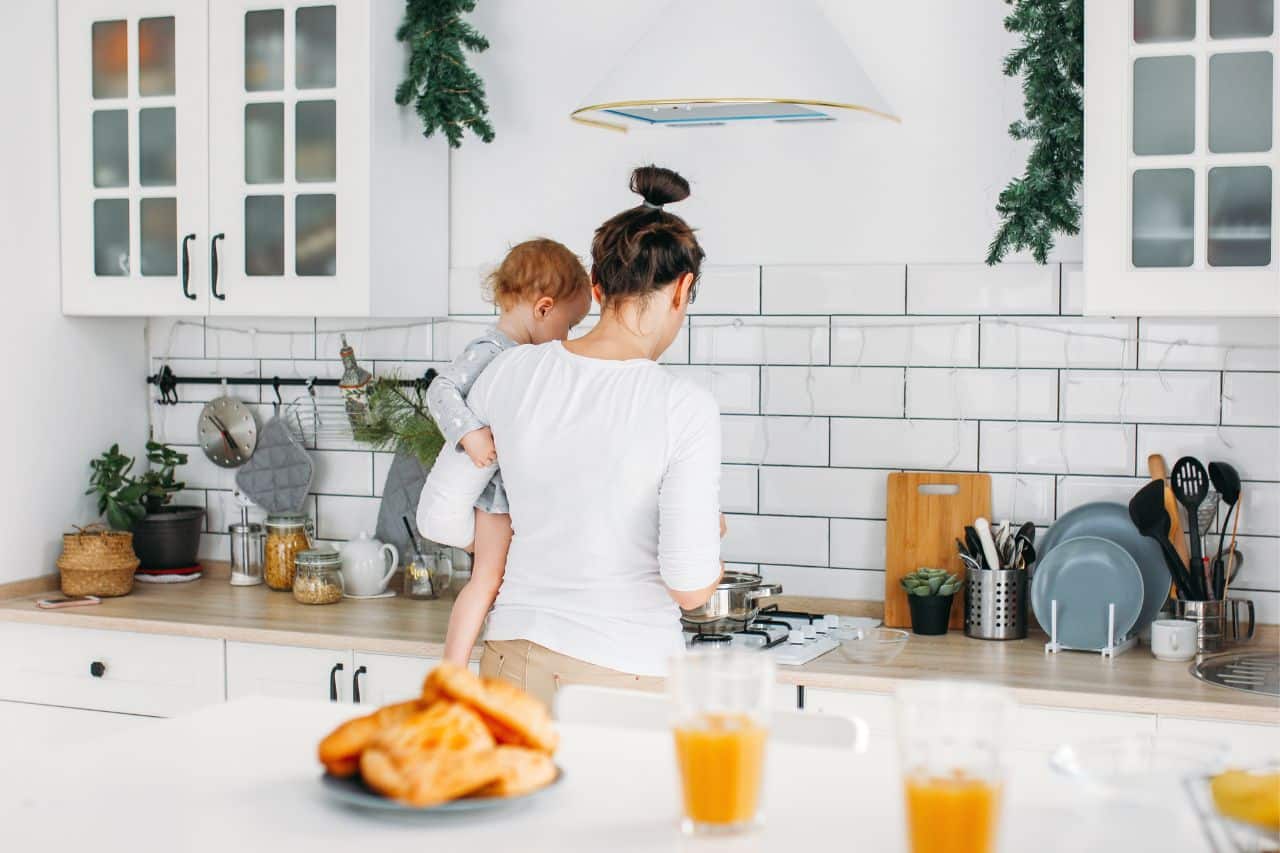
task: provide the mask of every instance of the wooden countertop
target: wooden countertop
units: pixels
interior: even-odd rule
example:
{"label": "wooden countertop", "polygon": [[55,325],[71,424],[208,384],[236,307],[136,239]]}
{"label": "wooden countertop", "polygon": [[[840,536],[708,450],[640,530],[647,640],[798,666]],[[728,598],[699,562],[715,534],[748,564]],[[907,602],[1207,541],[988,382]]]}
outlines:
{"label": "wooden countertop", "polygon": [[[958,631],[939,637],[912,636],[903,652],[890,664],[879,666],[850,663],[836,650],[800,668],[779,668],[779,682],[814,687],[889,693],[902,680],[949,678],[1001,684],[1012,688],[1023,703],[1068,708],[1169,715],[1280,724],[1280,700],[1217,687],[1191,677],[1187,664],[1159,662],[1142,646],[1109,661],[1096,654],[1069,652],[1045,655],[1043,634],[1008,642],[971,640]],[[452,600],[420,601],[406,599],[350,600],[331,606],[301,606],[288,594],[257,587],[232,587],[219,572],[199,581],[177,585],[135,585],[133,594],[90,607],[42,611],[33,604],[39,593],[0,601],[0,620],[325,648],[352,648],[364,651],[440,657]],[[845,602],[844,608],[825,601],[810,612],[851,612],[872,615],[873,603]],[[1280,645],[1280,629],[1262,626],[1251,648],[1276,650]]]}

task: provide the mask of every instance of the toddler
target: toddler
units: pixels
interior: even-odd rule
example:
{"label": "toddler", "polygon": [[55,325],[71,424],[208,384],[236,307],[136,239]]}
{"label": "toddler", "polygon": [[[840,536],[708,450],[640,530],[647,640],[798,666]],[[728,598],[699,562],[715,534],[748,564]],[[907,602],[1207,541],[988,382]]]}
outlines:
{"label": "toddler", "polygon": [[[578,258],[565,245],[541,237],[515,245],[487,281],[491,297],[501,312],[497,324],[468,344],[458,357],[434,378],[427,392],[427,407],[446,440],[446,448],[460,449],[480,469],[498,462],[492,433],[467,406],[465,397],[480,374],[502,351],[521,344],[539,344],[567,338],[570,329],[585,317],[591,305],[590,279]],[[494,473],[475,505],[472,575],[452,606],[443,659],[465,667],[500,586],[512,535],[508,506],[499,471]]]}

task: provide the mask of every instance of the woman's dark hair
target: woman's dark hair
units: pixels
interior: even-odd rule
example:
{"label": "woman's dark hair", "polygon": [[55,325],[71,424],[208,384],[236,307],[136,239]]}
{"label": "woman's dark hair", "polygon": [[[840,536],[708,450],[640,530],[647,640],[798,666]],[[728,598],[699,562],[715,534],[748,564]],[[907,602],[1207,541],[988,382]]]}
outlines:
{"label": "woman's dark hair", "polygon": [[680,217],[663,210],[663,205],[683,200],[691,194],[688,182],[676,172],[653,165],[636,168],[631,175],[630,189],[645,199],[641,205],[615,215],[596,230],[592,244],[592,280],[601,287],[606,304],[637,296],[644,297],[688,273],[693,275],[696,283],[705,254],[689,225]]}

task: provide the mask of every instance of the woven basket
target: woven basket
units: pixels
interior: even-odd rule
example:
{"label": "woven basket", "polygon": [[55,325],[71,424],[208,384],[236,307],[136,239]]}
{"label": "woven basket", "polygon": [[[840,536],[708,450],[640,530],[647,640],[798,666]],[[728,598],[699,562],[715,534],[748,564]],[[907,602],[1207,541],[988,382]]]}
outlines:
{"label": "woven basket", "polygon": [[68,596],[93,595],[103,597],[123,596],[129,593],[133,585],[134,574],[140,562],[132,549],[132,533],[108,530],[102,525],[92,525],[63,536],[63,551],[56,563],[61,575],[61,591]]}

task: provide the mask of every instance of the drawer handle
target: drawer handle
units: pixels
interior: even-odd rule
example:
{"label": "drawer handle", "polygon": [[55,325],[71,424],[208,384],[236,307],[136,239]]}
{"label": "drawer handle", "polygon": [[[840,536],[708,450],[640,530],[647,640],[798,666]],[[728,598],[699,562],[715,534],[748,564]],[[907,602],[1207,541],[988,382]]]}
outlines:
{"label": "drawer handle", "polygon": [[344,665],[341,663],[336,663],[331,670],[329,678],[329,685],[330,701],[337,701],[338,697],[337,677],[337,673],[344,670]]}
{"label": "drawer handle", "polygon": [[361,703],[361,697],[359,683],[359,677],[363,674],[367,674],[367,668],[363,666],[359,666],[353,675],[353,697],[354,703]]}
{"label": "drawer handle", "polygon": [[95,678],[102,678],[106,671],[106,665],[100,661],[94,661],[90,663],[89,671],[91,676]]}

